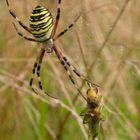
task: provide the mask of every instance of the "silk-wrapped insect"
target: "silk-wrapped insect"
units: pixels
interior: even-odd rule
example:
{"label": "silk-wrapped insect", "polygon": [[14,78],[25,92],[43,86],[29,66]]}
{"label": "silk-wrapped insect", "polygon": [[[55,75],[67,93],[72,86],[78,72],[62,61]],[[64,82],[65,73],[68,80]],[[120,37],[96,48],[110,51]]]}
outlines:
{"label": "silk-wrapped insect", "polygon": [[87,91],[87,96],[86,94],[87,101],[87,105],[85,109],[80,113],[80,116],[83,116],[83,124],[87,124],[88,126],[89,140],[94,140],[97,136],[99,131],[100,125],[101,120],[103,120],[102,115],[101,97],[101,95],[99,95],[98,90],[95,86],[94,88],[90,83],[89,85],[89,89]]}

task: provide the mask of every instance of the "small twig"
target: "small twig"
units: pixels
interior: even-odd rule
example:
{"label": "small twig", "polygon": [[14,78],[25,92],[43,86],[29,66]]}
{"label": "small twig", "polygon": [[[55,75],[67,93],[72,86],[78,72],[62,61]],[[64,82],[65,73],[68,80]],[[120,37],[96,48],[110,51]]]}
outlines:
{"label": "small twig", "polygon": [[82,48],[82,46],[79,35],[77,31],[75,31],[78,43],[78,47],[79,46],[82,57],[85,68],[87,68],[87,65],[85,57],[84,52]]}
{"label": "small twig", "polygon": [[107,34],[105,39],[101,46],[95,55],[95,57],[93,58],[95,58],[91,64],[91,67],[90,65],[88,72],[88,74],[89,76],[94,66],[98,59],[101,54],[101,53],[109,39],[117,24],[125,10],[127,5],[128,5],[128,4],[130,0],[126,0],[123,5],[120,11],[113,24],[112,27]]}

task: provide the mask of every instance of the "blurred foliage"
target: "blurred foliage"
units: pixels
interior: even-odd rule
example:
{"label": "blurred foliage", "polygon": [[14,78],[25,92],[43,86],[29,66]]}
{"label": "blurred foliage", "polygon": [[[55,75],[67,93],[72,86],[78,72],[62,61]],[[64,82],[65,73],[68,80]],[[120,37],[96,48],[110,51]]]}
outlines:
{"label": "blurred foliage", "polygon": [[[140,20],[140,7],[139,9],[140,1],[138,0],[130,0],[123,12],[112,32],[99,55],[98,54],[99,49],[102,45],[108,34],[112,28],[112,26],[122,7],[126,0],[100,0],[96,1],[90,0],[76,0],[67,1],[62,0],[61,11],[62,9],[61,19],[57,33],[65,29],[78,15],[82,15],[74,27],[56,42],[57,46],[59,46],[69,58],[70,60],[80,72],[86,75],[100,86],[99,91],[103,98],[103,103],[105,110],[105,121],[102,122],[102,129],[99,135],[98,139],[111,140],[139,140],[140,138],[139,130],[140,126],[140,52],[140,30],[139,26]],[[41,77],[44,89],[54,96],[60,98],[59,103],[42,94],[36,96],[29,87],[29,80],[31,76],[32,67],[39,50],[39,44],[29,42],[19,37],[13,27],[12,22],[14,21],[18,27],[19,30],[27,36],[31,36],[27,32],[22,29],[10,15],[7,8],[5,0],[1,0],[0,4],[0,67],[0,139],[9,140],[23,140],[27,139],[34,140],[42,140],[46,139],[51,140],[83,140],[87,139],[87,129],[82,123],[82,119],[79,115],[81,111],[86,105],[85,100],[79,95],[76,103],[72,103],[77,93],[77,92],[69,80],[67,75],[54,54],[47,54],[44,59],[41,71]],[[28,22],[31,11],[37,4],[41,3],[47,7],[51,11],[53,16],[55,17],[57,9],[57,0],[10,0],[11,7],[19,18],[28,26],[29,22]],[[81,89],[81,90],[85,96],[87,88],[85,84]],[[82,83],[77,79],[80,87]],[[91,66],[96,59],[96,62]]]}

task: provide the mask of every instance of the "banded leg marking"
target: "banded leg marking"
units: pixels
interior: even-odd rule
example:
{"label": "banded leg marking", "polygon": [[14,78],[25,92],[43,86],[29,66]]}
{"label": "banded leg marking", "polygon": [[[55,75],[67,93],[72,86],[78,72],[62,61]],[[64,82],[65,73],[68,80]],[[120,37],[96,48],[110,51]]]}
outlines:
{"label": "banded leg marking", "polygon": [[84,76],[80,74],[77,70],[68,60],[62,53],[60,49],[61,48],[59,48],[55,46],[53,46],[53,48],[57,56],[59,56],[59,58],[62,58],[64,62],[64,64],[65,62],[67,66],[68,64],[68,66],[80,79],[84,80],[88,83],[91,83],[93,86],[98,87],[100,87],[98,85],[94,83]]}
{"label": "banded leg marking", "polygon": [[42,52],[39,58],[37,68],[36,67],[37,71],[36,72],[38,80],[38,83],[40,90],[50,97],[54,99],[58,99],[57,98],[51,95],[45,91],[44,92],[43,88],[40,75],[41,66],[42,62],[45,52],[45,50],[42,50]]}
{"label": "banded leg marking", "polygon": [[34,66],[32,70],[32,76],[30,80],[30,83],[29,83],[32,90],[34,92],[37,94],[39,93],[34,89],[32,85],[33,85],[34,76],[35,74],[38,63],[37,59],[34,64]]}
{"label": "banded leg marking", "polygon": [[82,94],[75,81],[67,66],[67,63],[66,63],[61,55],[61,53],[59,53],[57,49],[55,48],[57,47],[53,47],[54,50],[56,55],[58,58],[60,62],[66,71],[68,75],[70,80],[81,96],[86,100],[86,99],[83,94]]}
{"label": "banded leg marking", "polygon": [[55,37],[54,36],[54,41],[65,34],[68,30],[69,32],[69,28],[70,30],[75,24],[80,17],[79,15],[73,22],[73,23],[69,25],[66,29],[61,32]]}
{"label": "banded leg marking", "polygon": [[40,72],[42,61],[45,53],[45,49],[44,51],[43,49],[39,59],[37,69],[36,75],[37,73],[38,82],[40,90],[43,90],[42,85],[41,79],[40,76]]}
{"label": "banded leg marking", "polygon": [[71,70],[81,79],[86,81],[87,83],[91,83],[93,86],[98,87],[100,87],[98,85],[94,83],[84,76],[79,73],[81,72],[78,72],[76,68],[69,62],[71,61],[67,61],[69,60],[64,56],[63,57],[64,61],[65,61]]}
{"label": "banded leg marking", "polygon": [[12,16],[12,17],[16,19],[19,24],[20,25],[27,31],[30,33],[31,33],[30,29],[21,22],[21,21],[15,14],[11,9],[9,3],[9,2],[10,1],[6,0],[7,5],[9,10],[9,12]]}
{"label": "banded leg marking", "polygon": [[[32,75],[30,81],[30,86],[35,93],[38,94],[38,92],[34,89],[32,85],[33,85],[34,75],[35,77],[36,71],[38,68],[39,70],[38,66],[40,65],[39,62],[42,58],[43,59],[44,54],[45,50],[41,49],[40,53],[39,53],[38,57],[37,57],[32,70]],[[40,74],[39,75],[40,77]]]}
{"label": "banded leg marking", "polygon": [[53,37],[55,35],[59,22],[61,12],[60,8],[61,2],[61,0],[58,0],[58,4],[57,13],[54,26]]}
{"label": "banded leg marking", "polygon": [[14,22],[13,24],[15,29],[18,35],[26,40],[30,41],[37,42],[35,39],[28,37],[27,37],[20,32],[18,30]]}

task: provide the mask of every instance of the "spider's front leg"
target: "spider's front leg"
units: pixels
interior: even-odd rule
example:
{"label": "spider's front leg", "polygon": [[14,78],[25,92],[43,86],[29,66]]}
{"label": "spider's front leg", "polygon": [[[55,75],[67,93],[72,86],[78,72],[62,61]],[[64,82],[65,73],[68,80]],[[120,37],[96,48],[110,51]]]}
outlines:
{"label": "spider's front leg", "polygon": [[51,36],[54,36],[56,32],[59,22],[61,10],[60,7],[61,4],[61,0],[58,0],[58,4],[57,13],[55,20],[54,26],[53,35]]}
{"label": "spider's front leg", "polygon": [[24,35],[19,31],[18,30],[14,22],[13,23],[14,27],[18,35],[26,40],[35,42],[39,42],[33,38],[27,37]]}
{"label": "spider's front leg", "polygon": [[27,32],[31,33],[30,29],[26,26],[25,26],[23,22],[22,24],[22,22],[15,14],[10,7],[9,1],[7,0],[6,1],[6,3],[8,7],[9,11],[9,12],[13,18],[17,19],[16,20],[19,24],[20,26],[21,24],[22,28],[24,28]]}
{"label": "spider's front leg", "polygon": [[76,23],[81,16],[80,16],[76,17],[76,18],[70,25],[65,28],[67,29],[65,29],[57,35],[54,37],[54,41],[58,39],[58,38],[62,36],[67,32],[70,30],[68,29],[71,29]]}

